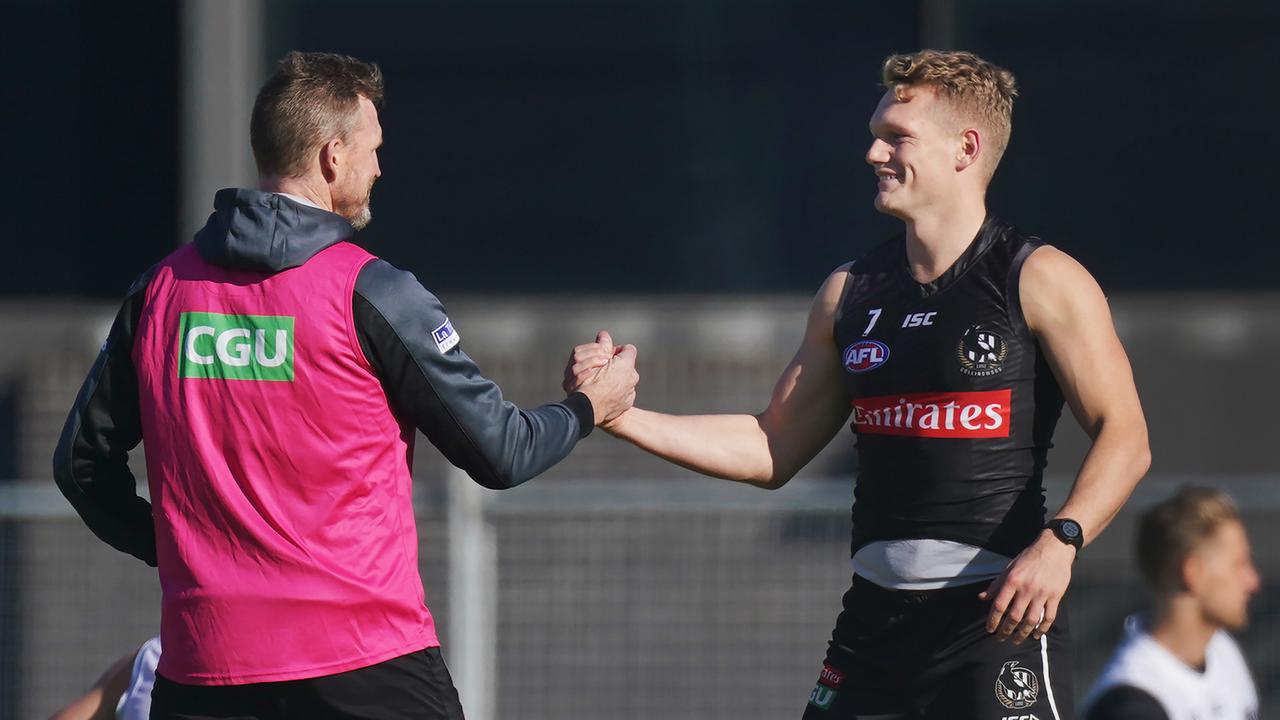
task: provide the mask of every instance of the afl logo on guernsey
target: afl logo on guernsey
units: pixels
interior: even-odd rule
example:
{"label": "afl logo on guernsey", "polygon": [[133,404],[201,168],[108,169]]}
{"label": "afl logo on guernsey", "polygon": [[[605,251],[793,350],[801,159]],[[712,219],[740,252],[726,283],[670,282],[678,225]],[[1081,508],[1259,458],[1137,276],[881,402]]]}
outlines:
{"label": "afl logo on guernsey", "polygon": [[978,325],[967,328],[957,347],[957,355],[962,373],[975,377],[986,377],[1000,373],[1003,369],[1003,364],[1008,355],[1009,345],[1003,337]]}
{"label": "afl logo on guernsey", "polygon": [[874,340],[861,340],[848,346],[843,353],[843,362],[845,369],[852,373],[861,373],[873,370],[883,365],[889,357],[889,347],[882,342]]}

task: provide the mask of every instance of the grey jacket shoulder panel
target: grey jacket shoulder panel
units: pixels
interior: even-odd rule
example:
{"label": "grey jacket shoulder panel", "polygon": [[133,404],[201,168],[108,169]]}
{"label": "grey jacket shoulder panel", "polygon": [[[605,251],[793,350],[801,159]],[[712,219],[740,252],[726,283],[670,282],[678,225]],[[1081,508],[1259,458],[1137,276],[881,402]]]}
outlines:
{"label": "grey jacket shoulder panel", "polygon": [[356,331],[368,359],[382,380],[397,415],[412,422],[449,460],[487,488],[506,488],[522,483],[559,462],[594,425],[590,401],[578,392],[563,400],[526,411],[505,400],[497,384],[485,377],[459,344],[459,331],[453,327],[441,302],[411,275],[381,260],[373,260],[362,269],[356,283],[353,304]]}

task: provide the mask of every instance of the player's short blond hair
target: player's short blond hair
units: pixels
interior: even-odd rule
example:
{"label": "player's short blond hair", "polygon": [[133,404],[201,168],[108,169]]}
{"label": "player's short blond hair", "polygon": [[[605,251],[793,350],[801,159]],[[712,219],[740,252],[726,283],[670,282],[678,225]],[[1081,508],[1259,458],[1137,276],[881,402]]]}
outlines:
{"label": "player's short blond hair", "polygon": [[1235,502],[1223,491],[1206,487],[1188,486],[1182,488],[1172,497],[1152,507],[1140,517],[1137,539],[1137,551],[1139,567],[1148,586],[1158,595],[1168,596],[1185,590],[1182,574],[1182,565],[1186,558],[1219,530],[1226,523],[1242,521]]}
{"label": "player's short blond hair", "polygon": [[923,86],[933,88],[960,120],[976,122],[985,133],[985,149],[989,156],[987,167],[988,177],[993,173],[1009,142],[1013,102],[1018,93],[1016,82],[1012,73],[969,52],[922,50],[914,53],[890,55],[884,62],[882,68],[882,84],[900,100],[908,99],[910,88]]}

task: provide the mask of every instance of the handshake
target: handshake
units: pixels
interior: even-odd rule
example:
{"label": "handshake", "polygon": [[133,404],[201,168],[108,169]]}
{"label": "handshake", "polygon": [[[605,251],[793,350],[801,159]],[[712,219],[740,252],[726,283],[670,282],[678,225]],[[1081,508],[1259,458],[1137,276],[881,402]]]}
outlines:
{"label": "handshake", "polygon": [[615,346],[608,332],[600,330],[595,341],[575,347],[566,366],[563,387],[566,393],[580,392],[587,396],[592,404],[596,425],[608,430],[613,423],[634,405],[639,376],[636,370],[637,348],[633,345]]}

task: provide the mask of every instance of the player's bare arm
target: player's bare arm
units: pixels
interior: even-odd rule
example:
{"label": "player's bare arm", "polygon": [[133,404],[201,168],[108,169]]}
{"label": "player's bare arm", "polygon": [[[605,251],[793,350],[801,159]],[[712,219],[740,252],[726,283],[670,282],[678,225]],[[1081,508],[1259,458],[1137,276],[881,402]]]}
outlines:
{"label": "player's bare arm", "polygon": [[117,702],[128,687],[132,668],[137,652],[126,655],[115,661],[95,682],[86,692],[52,715],[49,720],[115,720]]}
{"label": "player's bare arm", "polygon": [[[1019,292],[1026,321],[1043,348],[1071,410],[1092,443],[1067,500],[1055,517],[1070,518],[1080,523],[1086,546],[1110,523],[1150,465],[1147,429],[1128,358],[1115,332],[1107,301],[1094,278],[1075,260],[1053,247],[1042,247],[1027,258]],[[1038,639],[1051,627],[1069,582],[1076,549],[1059,541],[1046,529],[1036,542],[1015,558],[1006,571],[983,595],[994,598],[987,629],[1019,643],[1030,635]]]}
{"label": "player's bare arm", "polygon": [[[673,463],[704,474],[772,489],[783,486],[830,441],[851,413],[841,390],[841,371],[833,337],[834,317],[847,276],[847,265],[830,274],[812,303],[802,344],[778,380],[767,408],[758,415],[735,414],[678,416],[633,408],[603,426],[607,431]],[[590,380],[593,373],[613,355],[612,345],[599,342],[576,347],[566,372],[566,389],[571,390]]]}

